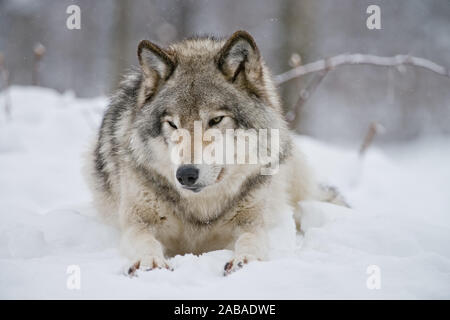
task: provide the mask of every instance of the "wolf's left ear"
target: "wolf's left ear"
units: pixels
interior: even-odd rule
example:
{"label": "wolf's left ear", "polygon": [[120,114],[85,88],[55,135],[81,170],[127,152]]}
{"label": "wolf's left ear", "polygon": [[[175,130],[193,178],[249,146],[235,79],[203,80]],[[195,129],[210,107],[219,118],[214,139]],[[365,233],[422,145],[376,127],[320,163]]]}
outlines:
{"label": "wolf's left ear", "polygon": [[252,36],[247,31],[237,31],[229,38],[216,57],[218,67],[228,80],[232,82],[242,81],[256,84],[262,80],[262,69],[260,53]]}
{"label": "wolf's left ear", "polygon": [[143,84],[146,97],[154,93],[158,84],[161,80],[163,81],[168,79],[174,70],[176,63],[174,58],[167,52],[148,40],[143,40],[139,43],[137,53],[140,65],[144,75]]}

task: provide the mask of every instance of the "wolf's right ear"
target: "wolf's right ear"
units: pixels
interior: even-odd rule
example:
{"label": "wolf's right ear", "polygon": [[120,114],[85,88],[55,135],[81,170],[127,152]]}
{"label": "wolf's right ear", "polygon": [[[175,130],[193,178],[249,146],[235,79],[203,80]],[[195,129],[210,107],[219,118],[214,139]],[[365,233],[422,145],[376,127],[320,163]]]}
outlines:
{"label": "wolf's right ear", "polygon": [[262,68],[259,50],[252,36],[247,31],[237,31],[228,39],[216,57],[218,67],[228,80],[234,83],[237,82],[247,87],[250,83],[251,86],[259,85],[262,77]]}
{"label": "wolf's right ear", "polygon": [[144,74],[143,85],[146,98],[150,95],[153,94],[160,80],[167,80],[175,69],[176,62],[173,56],[153,43],[147,40],[143,40],[139,43],[137,53],[140,65]]}

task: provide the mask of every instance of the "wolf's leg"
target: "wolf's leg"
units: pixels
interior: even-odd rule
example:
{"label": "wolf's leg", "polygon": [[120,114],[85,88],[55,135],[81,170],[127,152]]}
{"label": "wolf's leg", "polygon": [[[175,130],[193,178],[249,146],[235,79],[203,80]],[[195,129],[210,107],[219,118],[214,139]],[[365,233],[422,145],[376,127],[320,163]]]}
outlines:
{"label": "wolf's leg", "polygon": [[159,221],[157,212],[146,206],[137,205],[136,203],[146,203],[144,199],[134,198],[135,203],[133,204],[131,199],[123,197],[119,213],[119,223],[121,228],[122,234],[120,246],[122,253],[131,260],[133,264],[128,270],[128,274],[132,275],[137,269],[148,270],[163,268],[170,269],[170,268],[164,257],[164,249],[162,244],[156,239],[154,231],[155,223]]}
{"label": "wolf's leg", "polygon": [[266,231],[261,228],[261,229],[254,231],[248,231],[241,234],[237,239],[235,243],[233,257],[230,261],[225,264],[224,271],[224,275],[227,275],[241,268],[246,264],[252,261],[265,259],[267,251],[267,246],[268,244]]}
{"label": "wolf's leg", "polygon": [[348,204],[344,198],[339,192],[336,187],[327,185],[321,185],[319,186],[320,190],[320,196],[318,200],[350,208],[349,204]]}
{"label": "wolf's leg", "polygon": [[327,202],[342,206],[349,207],[344,198],[339,193],[337,189],[331,186],[323,186],[318,181],[312,170],[307,163],[301,151],[294,147],[294,155],[288,164],[290,171],[288,178],[289,184],[288,190],[290,198],[290,203],[294,210],[294,219],[296,224],[297,230],[300,230],[302,211],[301,205],[299,205],[299,202],[309,200]]}
{"label": "wolf's leg", "polygon": [[150,229],[150,226],[140,225],[133,225],[126,228],[123,233],[121,241],[121,249],[125,255],[133,261],[132,266],[127,270],[129,275],[133,275],[136,269],[148,270],[164,268],[170,269],[169,265],[164,257],[163,247],[159,241],[155,238]]}
{"label": "wolf's leg", "polygon": [[157,198],[153,193],[147,191],[140,181],[138,176],[132,171],[123,169],[121,176],[126,178],[121,180],[119,213],[119,224],[122,234],[120,246],[123,255],[129,258],[133,263],[129,270],[128,274],[133,274],[136,269],[149,270],[161,268],[170,269],[169,265],[165,259],[164,254],[164,247],[155,237],[155,229],[161,221],[160,217],[158,213]]}
{"label": "wolf's leg", "polygon": [[[350,208],[350,207],[343,197],[338,191],[335,187],[330,186],[318,185],[315,198],[305,200],[311,200],[323,202],[326,202],[345,207]],[[296,203],[292,203],[292,207],[294,208],[294,219],[296,226],[297,231],[301,231],[301,223],[303,211],[305,209],[301,206],[301,201]]]}

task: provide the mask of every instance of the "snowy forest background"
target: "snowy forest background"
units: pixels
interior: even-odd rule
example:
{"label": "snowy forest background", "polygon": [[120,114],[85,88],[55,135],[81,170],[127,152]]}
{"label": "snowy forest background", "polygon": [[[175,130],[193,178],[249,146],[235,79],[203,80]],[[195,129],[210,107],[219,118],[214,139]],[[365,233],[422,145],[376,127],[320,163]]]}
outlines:
{"label": "snowy forest background", "polygon": [[[33,62],[33,46],[41,42],[47,50],[40,64],[39,84],[60,91],[73,90],[77,96],[88,97],[109,94],[116,86],[122,73],[132,65],[137,65],[136,48],[139,40],[148,39],[163,45],[197,34],[229,35],[239,29],[245,29],[253,35],[273,73],[278,74],[292,67],[292,54],[299,54],[303,64],[343,53],[368,53],[383,56],[407,54],[425,58],[445,66],[450,66],[450,3],[445,0],[404,0],[390,1],[368,0],[345,0],[337,2],[330,0],[235,0],[223,1],[201,0],[129,0],[113,1],[0,0],[0,47],[13,84],[31,85]],[[328,141],[353,144],[360,142],[371,122],[376,121],[386,126],[385,134],[377,138],[377,142],[410,140],[424,133],[450,133],[449,81],[428,71],[410,67],[400,69],[365,66],[345,66],[329,73],[301,112],[297,131]],[[298,98],[300,90],[310,81],[308,76],[281,85],[285,108],[292,107]],[[78,4],[81,9],[81,30],[67,30],[65,9],[71,4]],[[366,26],[367,8],[371,3],[381,6],[382,30],[369,30]]]}
{"label": "snowy forest background", "polygon": [[[358,53],[392,57],[401,54],[424,58],[450,68],[450,0],[338,0],[101,0],[0,0],[0,299],[97,299],[114,298],[159,299],[450,299],[450,78],[425,69],[412,66],[385,67],[369,65],[344,65],[329,71],[299,111],[294,139],[321,182],[338,188],[352,208],[311,201],[302,201],[301,231],[296,233],[291,208],[282,213],[282,226],[270,232],[270,260],[251,263],[232,275],[223,278],[223,266],[232,256],[231,250],[219,250],[198,255],[178,255],[169,259],[173,272],[166,270],[141,271],[134,279],[124,275],[130,264],[119,252],[119,233],[99,220],[91,203],[92,197],[82,176],[83,156],[97,131],[108,103],[108,95],[114,91],[123,72],[137,63],[136,48],[140,39],[148,39],[162,45],[196,34],[229,35],[239,29],[245,29],[253,35],[268,65],[276,75],[300,65],[346,53]],[[280,89],[286,111],[292,111],[302,92],[320,79],[318,71],[281,84]],[[77,4],[81,10],[81,30],[70,30],[66,28],[67,6]],[[380,5],[382,30],[369,30],[366,26],[368,5]],[[73,286],[74,270],[80,270],[78,286]]]}

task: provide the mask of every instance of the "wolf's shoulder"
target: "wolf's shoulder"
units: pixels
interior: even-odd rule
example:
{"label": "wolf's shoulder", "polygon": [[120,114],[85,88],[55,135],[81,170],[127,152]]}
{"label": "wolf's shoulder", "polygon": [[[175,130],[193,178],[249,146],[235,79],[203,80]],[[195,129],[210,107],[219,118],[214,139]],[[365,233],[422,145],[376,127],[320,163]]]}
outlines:
{"label": "wolf's shoulder", "polygon": [[109,97],[109,101],[108,105],[105,110],[103,118],[105,125],[110,121],[116,121],[126,110],[130,110],[135,107],[138,100],[139,91],[142,80],[142,74],[140,70],[133,68],[124,73],[120,82],[118,86]]}

